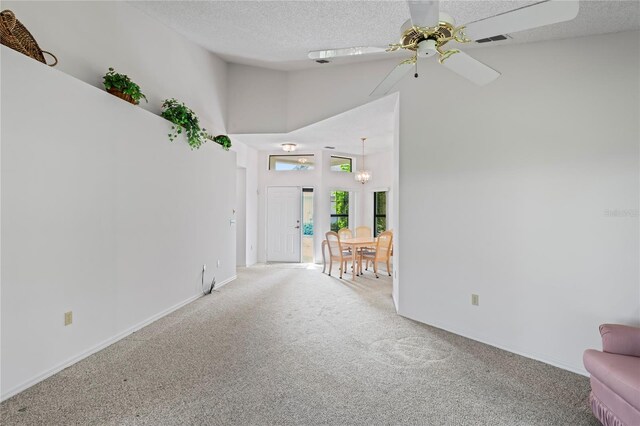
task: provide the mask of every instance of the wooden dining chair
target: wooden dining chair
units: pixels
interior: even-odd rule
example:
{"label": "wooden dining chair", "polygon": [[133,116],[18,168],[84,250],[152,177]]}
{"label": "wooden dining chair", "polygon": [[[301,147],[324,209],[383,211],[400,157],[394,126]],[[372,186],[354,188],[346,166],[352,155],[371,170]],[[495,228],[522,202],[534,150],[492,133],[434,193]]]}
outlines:
{"label": "wooden dining chair", "polygon": [[347,262],[350,261],[354,262],[354,254],[350,251],[343,249],[340,241],[340,237],[338,233],[332,231],[325,233],[329,255],[329,266],[328,275],[331,276],[332,266],[334,261],[338,261],[340,264],[340,279],[342,279],[343,273],[346,269]]}
{"label": "wooden dining chair", "polygon": [[[339,236],[341,240],[349,239],[353,238],[353,232],[348,228],[343,228],[338,231],[338,236]],[[346,247],[348,248],[345,248],[345,251],[351,252],[352,251],[350,247]]]}
{"label": "wooden dining chair", "polygon": [[338,231],[338,235],[342,240],[347,239],[353,238],[353,232],[348,228],[343,228]]}
{"label": "wooden dining chair", "polygon": [[386,264],[388,275],[391,276],[390,269],[390,259],[393,236],[391,232],[386,231],[379,234],[377,239],[375,251],[363,251],[361,255],[363,261],[365,261],[368,269],[368,263],[370,260],[373,264],[374,271],[376,278],[379,278],[378,273],[377,264],[380,262],[385,262]]}
{"label": "wooden dining chair", "polygon": [[368,238],[372,237],[372,230],[370,227],[366,226],[358,226],[355,231],[356,235],[356,238]]}

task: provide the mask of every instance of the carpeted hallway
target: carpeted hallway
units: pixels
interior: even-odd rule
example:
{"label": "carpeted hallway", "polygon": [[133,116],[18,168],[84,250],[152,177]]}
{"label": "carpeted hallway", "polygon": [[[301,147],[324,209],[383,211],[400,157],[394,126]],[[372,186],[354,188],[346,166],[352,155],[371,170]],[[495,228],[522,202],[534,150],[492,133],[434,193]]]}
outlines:
{"label": "carpeted hallway", "polygon": [[209,425],[316,424],[509,425],[597,425],[586,404],[589,386],[586,378],[396,316],[392,303],[390,278],[367,275],[354,283],[321,274],[319,270],[284,265],[251,267],[239,270],[238,279],[211,295],[202,298],[1,404],[0,420],[3,425],[137,424],[158,425],[204,424]]}

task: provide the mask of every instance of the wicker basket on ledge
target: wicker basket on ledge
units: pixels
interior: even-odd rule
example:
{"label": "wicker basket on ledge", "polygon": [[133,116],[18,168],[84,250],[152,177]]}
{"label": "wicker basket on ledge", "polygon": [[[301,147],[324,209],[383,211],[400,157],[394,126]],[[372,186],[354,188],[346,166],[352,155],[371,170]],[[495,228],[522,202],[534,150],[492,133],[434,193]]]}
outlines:
{"label": "wicker basket on ledge", "polygon": [[0,13],[0,43],[14,50],[26,55],[43,63],[47,64],[44,54],[50,55],[54,61],[50,66],[55,66],[58,62],[57,58],[49,52],[41,50],[35,39],[22,23],[16,18],[14,13],[10,10],[5,10]]}
{"label": "wicker basket on ledge", "polygon": [[132,104],[137,105],[139,104],[139,101],[135,101],[130,94],[126,94],[116,89],[112,88],[109,89],[107,89],[107,92],[128,102]]}

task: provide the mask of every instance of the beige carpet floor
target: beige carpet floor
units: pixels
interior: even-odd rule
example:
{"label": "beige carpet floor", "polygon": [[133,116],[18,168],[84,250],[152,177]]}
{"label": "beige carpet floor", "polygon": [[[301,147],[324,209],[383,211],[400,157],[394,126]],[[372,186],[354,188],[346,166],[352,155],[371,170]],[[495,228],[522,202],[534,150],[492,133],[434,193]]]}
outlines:
{"label": "beige carpet floor", "polygon": [[4,425],[132,425],[256,425],[279,424],[312,425],[320,424],[343,425],[597,425],[587,408],[588,380],[580,376],[397,316],[390,299],[391,285],[389,277],[375,279],[371,273],[355,282],[329,277],[316,269],[270,265],[241,269],[236,280],[212,294],[202,298],[0,404],[0,422]]}

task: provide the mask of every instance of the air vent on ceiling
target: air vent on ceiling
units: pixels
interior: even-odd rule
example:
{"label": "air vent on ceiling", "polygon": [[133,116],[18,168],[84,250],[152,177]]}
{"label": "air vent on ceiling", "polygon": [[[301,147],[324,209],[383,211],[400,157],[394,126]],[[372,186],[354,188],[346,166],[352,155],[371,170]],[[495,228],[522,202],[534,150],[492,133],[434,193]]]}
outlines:
{"label": "air vent on ceiling", "polygon": [[333,150],[336,148],[333,146],[326,146],[323,148]]}
{"label": "air vent on ceiling", "polygon": [[504,35],[498,35],[492,37],[476,40],[476,43],[484,43],[498,41],[505,40],[510,38]]}
{"label": "air vent on ceiling", "polygon": [[316,62],[320,64],[325,64],[330,62],[329,60],[323,59],[319,59],[314,62]]}

